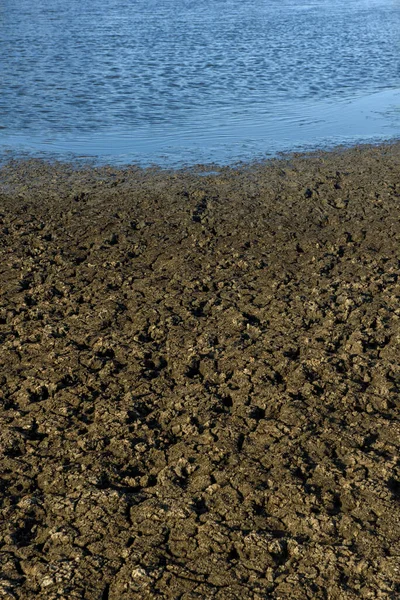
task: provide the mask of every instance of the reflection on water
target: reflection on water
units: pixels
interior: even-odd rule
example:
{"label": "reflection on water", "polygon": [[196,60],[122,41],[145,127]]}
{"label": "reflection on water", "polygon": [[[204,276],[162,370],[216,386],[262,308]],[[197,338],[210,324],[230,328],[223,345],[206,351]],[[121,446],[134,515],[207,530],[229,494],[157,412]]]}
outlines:
{"label": "reflection on water", "polygon": [[90,0],[40,0],[0,0],[0,147],[5,148],[114,157],[116,161],[162,162],[171,163],[245,159],[301,145],[358,141],[399,135],[399,62],[400,4],[394,0],[196,0]]}

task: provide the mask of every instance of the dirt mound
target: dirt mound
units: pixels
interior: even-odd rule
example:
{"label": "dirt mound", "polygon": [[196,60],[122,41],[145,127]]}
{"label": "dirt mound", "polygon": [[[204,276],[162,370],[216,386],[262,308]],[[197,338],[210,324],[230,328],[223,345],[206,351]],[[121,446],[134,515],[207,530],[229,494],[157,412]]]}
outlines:
{"label": "dirt mound", "polygon": [[114,600],[158,598],[183,599],[306,599],[397,598],[400,594],[399,444],[400,334],[400,149],[397,145],[287,159],[241,170],[222,169],[216,177],[182,172],[74,168],[37,162],[11,163],[0,170],[0,339],[1,557],[0,596],[6,598]]}

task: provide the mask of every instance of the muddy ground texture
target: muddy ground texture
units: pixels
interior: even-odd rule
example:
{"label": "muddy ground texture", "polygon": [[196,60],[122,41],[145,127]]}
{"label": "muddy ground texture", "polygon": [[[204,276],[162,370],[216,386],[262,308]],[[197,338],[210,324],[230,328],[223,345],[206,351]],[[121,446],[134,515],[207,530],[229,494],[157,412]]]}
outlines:
{"label": "muddy ground texture", "polygon": [[221,170],[219,174],[78,168],[34,162],[9,163],[0,170],[0,277],[1,293],[0,324],[1,570],[0,597],[10,599],[132,600],[139,599],[347,599],[400,597],[399,441],[400,339],[400,145],[392,145],[308,156],[293,156],[261,166]]}

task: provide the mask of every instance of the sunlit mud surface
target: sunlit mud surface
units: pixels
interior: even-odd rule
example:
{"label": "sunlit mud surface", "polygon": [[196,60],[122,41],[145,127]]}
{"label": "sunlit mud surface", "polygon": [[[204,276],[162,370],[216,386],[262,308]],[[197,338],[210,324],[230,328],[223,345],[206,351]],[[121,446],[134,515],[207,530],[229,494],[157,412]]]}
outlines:
{"label": "sunlit mud surface", "polygon": [[398,403],[400,384],[400,146],[385,146],[286,159],[239,170],[223,169],[216,175],[131,169],[80,169],[36,161],[6,165],[0,172],[0,307],[1,597],[15,599],[141,600],[146,598],[209,599],[395,598],[400,594],[399,439]]}

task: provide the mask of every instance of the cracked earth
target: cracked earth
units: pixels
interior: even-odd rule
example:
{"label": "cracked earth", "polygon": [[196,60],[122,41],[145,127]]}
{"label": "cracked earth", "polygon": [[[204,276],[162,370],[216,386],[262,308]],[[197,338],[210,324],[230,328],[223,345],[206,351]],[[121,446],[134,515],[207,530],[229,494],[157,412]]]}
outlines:
{"label": "cracked earth", "polygon": [[400,334],[400,146],[390,145],[307,156],[293,156],[267,164],[209,174],[134,169],[83,168],[32,161],[5,164],[0,171],[0,515],[0,597],[8,599],[76,600],[211,599],[319,599],[398,598],[400,594],[399,444]]}

